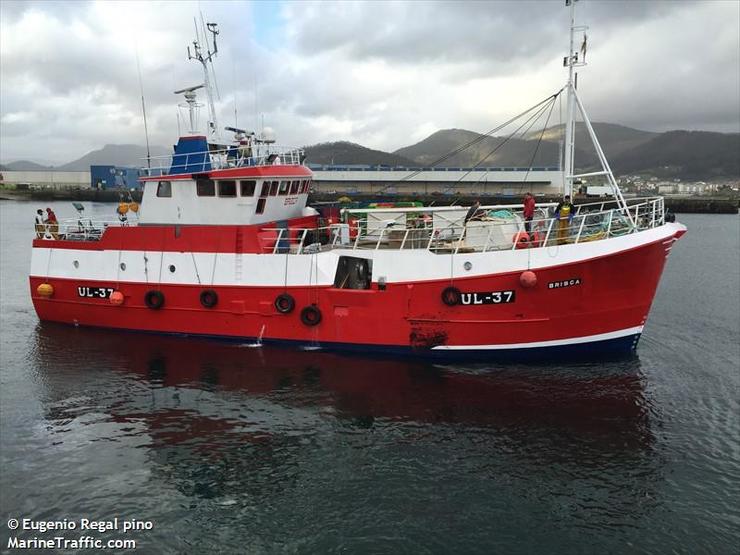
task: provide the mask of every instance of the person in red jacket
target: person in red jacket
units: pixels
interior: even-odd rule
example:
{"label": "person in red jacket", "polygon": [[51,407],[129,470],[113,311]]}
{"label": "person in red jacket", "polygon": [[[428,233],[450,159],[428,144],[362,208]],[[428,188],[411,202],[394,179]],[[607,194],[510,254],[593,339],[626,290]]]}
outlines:
{"label": "person in red jacket", "polygon": [[525,221],[525,229],[527,233],[531,233],[531,223],[533,219],[536,206],[535,200],[533,196],[530,192],[527,192],[524,197],[523,210],[523,214]]}
{"label": "person in red jacket", "polygon": [[59,226],[57,218],[51,207],[46,207],[47,217],[45,221],[47,229],[54,239],[59,239]]}

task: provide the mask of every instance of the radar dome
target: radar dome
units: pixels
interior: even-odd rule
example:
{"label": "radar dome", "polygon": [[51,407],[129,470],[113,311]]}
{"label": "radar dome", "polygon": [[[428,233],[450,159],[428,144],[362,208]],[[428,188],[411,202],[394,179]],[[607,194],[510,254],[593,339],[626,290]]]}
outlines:
{"label": "radar dome", "polygon": [[276,136],[274,129],[270,127],[265,127],[262,131],[261,136],[261,140],[266,143],[274,143],[276,140],[275,136]]}

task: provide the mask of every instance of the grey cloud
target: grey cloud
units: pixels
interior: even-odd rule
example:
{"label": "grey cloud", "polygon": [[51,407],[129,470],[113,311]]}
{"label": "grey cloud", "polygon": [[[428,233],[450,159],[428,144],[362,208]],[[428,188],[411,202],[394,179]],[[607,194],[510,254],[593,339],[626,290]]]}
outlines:
{"label": "grey cloud", "polygon": [[[482,66],[513,67],[522,61],[535,62],[545,60],[553,55],[552,47],[562,42],[565,47],[568,12],[563,2],[511,1],[475,1],[471,2],[399,2],[329,3],[313,5],[307,10],[304,2],[293,6],[290,19],[290,29],[297,48],[306,54],[317,54],[338,49],[351,59],[380,59],[397,63],[412,64],[425,61],[462,62],[476,61]],[[692,2],[650,1],[623,2],[607,1],[581,2],[579,9],[590,22],[599,24],[600,32],[606,33],[626,23],[638,23],[648,18],[662,16],[673,11],[690,8]]]}
{"label": "grey cloud", "polygon": [[79,1],[74,0],[66,1],[40,0],[3,0],[0,4],[0,15],[8,22],[12,22],[16,21],[22,17],[24,13],[35,10],[56,14],[63,17],[67,17],[78,13],[93,2],[85,0]]}
{"label": "grey cloud", "polygon": [[[235,95],[240,125],[259,129],[261,113],[284,141],[298,145],[345,138],[377,148],[392,149],[414,142],[413,133],[421,129],[451,127],[485,130],[496,124],[492,110],[456,105],[447,96],[457,87],[485,78],[521,78],[521,88],[539,88],[557,74],[566,39],[567,11],[560,0],[549,2],[387,2],[310,4],[289,2],[283,10],[283,26],[274,33],[286,39],[270,46],[254,44],[255,24],[244,6],[234,3],[202,3],[208,19],[219,21],[221,50],[216,67],[222,98],[218,102],[222,124],[232,123]],[[582,72],[583,95],[594,119],[659,130],[682,127],[736,131],[740,117],[738,73],[740,42],[738,3],[589,1],[579,3],[580,19],[591,25],[589,59],[593,63]],[[94,29],[97,21],[89,3],[35,2],[1,3],[3,30],[16,25],[34,9],[58,21],[57,39],[49,46],[2,58],[0,83],[4,161],[11,153],[34,152],[36,141],[70,159],[108,142],[144,142],[136,62],[132,52],[104,40],[89,43],[66,34],[71,21],[84,21]],[[172,144],[176,133],[175,89],[201,81],[199,66],[186,60],[185,46],[192,37],[192,14],[166,12],[170,4],[161,4],[156,23],[147,21],[139,41],[152,144]],[[492,90],[489,99],[497,115],[525,108],[517,103],[516,91]],[[356,83],[357,71],[370,65],[381,67],[379,80]],[[553,93],[561,84],[559,77],[552,82]],[[631,30],[643,28],[651,31],[628,35]]]}

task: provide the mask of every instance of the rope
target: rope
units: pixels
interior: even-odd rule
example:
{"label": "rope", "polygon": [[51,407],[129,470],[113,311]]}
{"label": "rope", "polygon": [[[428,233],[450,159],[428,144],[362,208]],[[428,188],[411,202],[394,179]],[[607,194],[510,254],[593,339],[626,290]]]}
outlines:
{"label": "rope", "polygon": [[[526,124],[532,122],[522,135],[524,135],[547,109],[547,104],[544,107],[539,109],[536,113],[523,123],[484,157],[478,161],[475,165],[458,179],[457,182],[461,181],[474,170],[478,168],[482,163],[502,147],[520,131]],[[553,103],[554,105],[554,97],[551,97]],[[475,183],[480,183],[480,179],[479,181]]]}
{"label": "rope", "polygon": [[[557,97],[561,93],[563,88],[556,93],[550,96],[498,126],[468,142],[442,156],[430,164],[431,168],[481,141],[502,129],[549,101]],[[420,174],[424,170],[417,170],[402,178],[401,181],[406,181]]]}
{"label": "rope", "polygon": [[[528,177],[533,165],[545,132],[554,108],[555,103],[554,98],[551,104],[550,111],[543,127],[542,131],[540,135],[533,155],[523,181],[520,187],[519,192],[521,193],[522,190],[527,181]],[[560,93],[557,94],[560,95]]]}

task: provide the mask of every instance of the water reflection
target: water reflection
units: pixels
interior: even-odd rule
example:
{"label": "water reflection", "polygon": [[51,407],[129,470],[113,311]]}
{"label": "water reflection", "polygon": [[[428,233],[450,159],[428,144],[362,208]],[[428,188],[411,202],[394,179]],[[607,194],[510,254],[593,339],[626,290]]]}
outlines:
{"label": "water reflection", "polygon": [[[368,465],[392,465],[394,456],[406,460],[411,451],[433,462],[484,477],[505,468],[514,476],[546,471],[574,477],[590,468],[639,469],[642,485],[634,495],[651,497],[652,483],[661,468],[652,450],[654,414],[646,397],[639,359],[597,365],[585,364],[570,367],[514,366],[449,366],[272,348],[259,348],[172,337],[73,328],[45,323],[37,328],[34,364],[43,387],[43,403],[47,420],[64,441],[71,421],[91,414],[104,415],[90,422],[106,421],[106,437],[93,439],[147,448],[150,469],[189,498],[232,500],[270,496],[274,492],[293,488],[307,466],[335,463],[349,451],[359,452]],[[435,460],[435,453],[446,461]]]}

